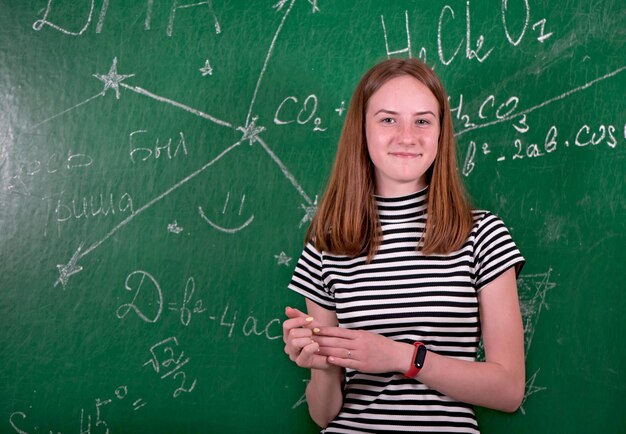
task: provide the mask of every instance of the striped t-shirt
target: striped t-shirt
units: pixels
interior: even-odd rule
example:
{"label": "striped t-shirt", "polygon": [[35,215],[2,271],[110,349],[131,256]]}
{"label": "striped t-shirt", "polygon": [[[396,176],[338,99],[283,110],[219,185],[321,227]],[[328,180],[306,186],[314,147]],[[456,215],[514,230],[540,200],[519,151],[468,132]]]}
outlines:
{"label": "striped t-shirt", "polygon": [[[336,311],[339,327],[371,331],[395,340],[410,343],[421,341],[432,352],[469,361],[475,361],[480,335],[480,327],[477,295],[480,290],[509,268],[515,266],[518,273],[525,261],[499,217],[485,211],[474,211],[474,226],[468,239],[461,249],[448,255],[424,255],[415,248],[425,228],[428,187],[411,195],[393,198],[376,197],[383,238],[377,253],[368,265],[364,255],[354,258],[317,251],[311,243],[306,244],[288,287],[327,309]],[[479,433],[478,427],[472,406],[452,399],[413,379],[407,379],[400,373],[369,374],[347,369],[345,374],[344,401],[340,412],[322,433],[452,432],[457,433]]]}

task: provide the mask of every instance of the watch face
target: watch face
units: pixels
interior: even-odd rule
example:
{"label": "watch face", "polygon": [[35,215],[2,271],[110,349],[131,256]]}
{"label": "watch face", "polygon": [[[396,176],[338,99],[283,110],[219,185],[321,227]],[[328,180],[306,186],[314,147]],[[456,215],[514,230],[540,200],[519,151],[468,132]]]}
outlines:
{"label": "watch face", "polygon": [[420,370],[423,366],[427,350],[425,346],[421,344],[418,348],[416,356],[415,355],[414,366]]}

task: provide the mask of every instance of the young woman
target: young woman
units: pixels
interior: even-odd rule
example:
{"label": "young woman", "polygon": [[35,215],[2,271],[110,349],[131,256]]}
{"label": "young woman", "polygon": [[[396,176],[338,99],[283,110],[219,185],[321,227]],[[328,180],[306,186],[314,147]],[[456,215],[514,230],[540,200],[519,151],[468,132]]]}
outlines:
{"label": "young woman", "polygon": [[[525,263],[502,221],[490,212],[472,210],[457,174],[454,135],[448,99],[441,82],[431,69],[418,60],[390,59],[375,66],[361,78],[350,103],[329,184],[306,236],[308,241],[299,260],[289,288],[305,296],[307,313],[288,307],[283,328],[286,354],[298,365],[312,370],[306,393],[311,418],[327,433],[438,432],[479,433],[472,405],[478,405],[510,412],[515,411],[523,399],[525,383],[522,324],[516,285],[516,274]],[[485,362],[475,361],[481,333],[485,352]]]}

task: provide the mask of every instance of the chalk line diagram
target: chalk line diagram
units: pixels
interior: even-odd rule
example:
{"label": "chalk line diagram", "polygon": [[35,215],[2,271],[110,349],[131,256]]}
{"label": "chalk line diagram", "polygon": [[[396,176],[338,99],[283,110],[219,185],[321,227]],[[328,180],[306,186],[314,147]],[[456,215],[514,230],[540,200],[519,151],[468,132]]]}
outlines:
{"label": "chalk line diagram", "polygon": [[[540,316],[543,310],[550,310],[546,301],[547,293],[556,287],[556,285],[551,278],[553,270],[550,266],[546,272],[534,274],[522,274],[517,278],[517,282],[521,314],[524,331],[524,350],[525,358],[528,356]],[[524,398],[520,406],[520,410],[522,414],[526,414],[523,405],[530,396],[536,393],[546,390],[548,388],[534,384],[541,369],[537,369],[533,374],[528,377],[526,381]],[[479,344],[478,355],[478,360],[484,360],[484,349],[482,339]]]}
{"label": "chalk line diagram", "polygon": [[[85,247],[85,242],[81,242],[75,252],[67,263],[57,265],[59,276],[54,285],[60,284],[65,288],[69,281],[70,277],[82,271],[83,267],[77,263],[98,248],[108,239],[142,213],[208,169],[243,143],[251,145],[259,143],[263,149],[277,165],[283,174],[305,201],[301,205],[304,215],[300,223],[300,227],[311,219],[317,207],[317,197],[312,201],[293,175],[266,143],[259,136],[266,128],[257,124],[258,116],[253,116],[257,95],[262,83],[277,40],[296,0],[291,0],[288,4],[285,0],[273,6],[278,12],[282,12],[282,17],[274,34],[262,66],[247,113],[245,123],[237,126],[233,123],[193,108],[140,87],[127,84],[123,81],[136,76],[133,74],[118,74],[118,58],[115,57],[107,74],[94,74],[94,77],[103,82],[104,87],[99,93],[32,126],[32,130],[86,104],[106,95],[109,89],[113,90],[118,101],[121,97],[121,89],[127,90],[165,104],[173,106],[220,126],[241,132],[241,138],[229,146],[211,160],[136,210],[110,230],[105,236]],[[198,211],[201,218],[217,230],[228,233],[235,233],[249,225],[255,219],[253,214],[238,228],[224,228],[209,220],[201,206]],[[201,72],[205,75],[211,74],[213,70],[208,60]],[[318,12],[317,2],[310,2],[314,12]],[[245,201],[245,194],[241,200],[240,215]],[[167,228],[176,233],[176,225]],[[225,210],[230,196],[229,191],[224,207]]]}
{"label": "chalk line diagram", "polygon": [[[289,169],[272,150],[262,136],[266,129],[259,121],[255,108],[257,97],[283,27],[297,0],[280,0],[273,6],[277,14],[282,14],[267,50],[248,108],[244,122],[238,123],[199,110],[136,85],[127,84],[132,79],[138,79],[135,73],[118,73],[118,58],[114,57],[108,72],[92,74],[104,87],[94,95],[33,125],[32,130],[107,95],[110,89],[119,101],[124,90],[176,108],[214,124],[241,133],[239,140],[226,147],[209,161],[135,210],[101,238],[90,243],[81,241],[69,260],[57,266],[59,276],[53,285],[66,288],[71,277],[84,269],[79,262],[102,245],[107,240],[145,211],[157,204],[184,185],[206,171],[242,144],[259,145],[274,163],[303,200],[300,206],[303,216],[299,223],[299,228],[311,220],[317,208],[318,196],[309,196]],[[529,352],[540,316],[544,308],[548,309],[546,294],[557,285],[551,281],[552,268],[545,273],[521,276],[518,280],[525,338],[525,355]],[[515,107],[494,120],[480,116],[484,123],[474,124],[462,118],[460,108],[456,116],[466,121],[465,126],[459,129],[454,136],[459,137],[476,130],[510,121],[519,133],[527,132],[526,115],[567,98],[626,71],[625,65],[582,85],[568,90],[526,109],[516,110],[520,98],[513,100]],[[244,224],[231,228],[223,227],[208,218],[203,208],[198,206],[198,216],[214,229],[226,233],[234,234],[249,226],[255,218],[254,214],[244,215]],[[548,389],[538,384],[539,368],[527,380],[524,398],[520,411],[525,414],[524,405],[529,396]],[[238,208],[238,215],[242,217],[246,196],[233,197],[229,191],[225,197],[222,215],[228,206]],[[289,266],[292,258],[282,251],[274,256],[278,266]],[[204,78],[213,74],[214,68],[207,57],[203,66],[198,69]],[[175,220],[168,226],[169,233],[180,234],[183,230]],[[480,107],[494,107],[494,96],[490,95]],[[341,101],[341,106],[334,110],[341,116],[345,113],[347,101]],[[320,11],[316,0],[307,0],[314,13]],[[222,32],[216,18],[215,23],[216,33]],[[506,109],[510,107],[507,100]],[[305,401],[301,400],[295,406]]]}
{"label": "chalk line diagram", "polygon": [[[207,163],[155,197],[133,212],[109,231],[104,237],[89,244],[82,241],[68,262],[57,266],[59,274],[54,286],[60,284],[65,288],[69,282],[69,278],[84,269],[77,263],[99,247],[112,236],[142,213],[212,166],[243,143],[251,145],[258,144],[279,168],[285,177],[292,185],[304,201],[300,206],[304,214],[299,224],[300,228],[312,218],[317,208],[317,196],[312,199],[303,189],[294,176],[261,136],[266,127],[257,124],[259,118],[254,114],[256,99],[279,36],[296,0],[281,0],[272,7],[282,15],[265,56],[248,109],[245,121],[239,125],[152,92],[139,86],[128,85],[126,81],[137,76],[133,74],[119,74],[118,69],[118,60],[115,56],[108,73],[93,75],[104,84],[102,90],[91,97],[32,126],[33,129],[106,95],[109,89],[113,90],[118,101],[121,97],[121,90],[126,90],[185,111],[219,126],[240,132],[242,138],[229,146]],[[568,91],[525,110],[519,111],[513,110],[497,120],[465,128],[456,133],[457,137],[473,130],[520,118],[531,112],[583,90],[603,80],[613,77],[626,69],[621,67],[584,85]],[[226,228],[216,224],[208,219],[203,209],[199,206],[198,211],[200,217],[215,229],[227,233],[235,233],[247,227],[255,219],[253,214],[240,226],[233,228]],[[205,67],[200,70],[205,75],[211,74],[213,70],[207,58]],[[318,12],[319,8],[316,1],[309,0],[313,13]],[[342,107],[337,109],[340,116],[345,109],[343,100]],[[172,226],[172,233],[177,233],[176,228]]]}
{"label": "chalk line diagram", "polygon": [[[551,280],[552,268],[549,268],[547,272],[537,274],[521,275],[517,280],[522,318],[524,329],[525,356],[527,357],[530,349],[539,319],[543,309],[549,309],[546,299],[547,293],[556,287],[556,283]],[[547,389],[546,387],[539,386],[535,384],[540,369],[537,369],[534,373],[527,378],[524,397],[519,410],[525,415],[524,404],[529,396]]]}

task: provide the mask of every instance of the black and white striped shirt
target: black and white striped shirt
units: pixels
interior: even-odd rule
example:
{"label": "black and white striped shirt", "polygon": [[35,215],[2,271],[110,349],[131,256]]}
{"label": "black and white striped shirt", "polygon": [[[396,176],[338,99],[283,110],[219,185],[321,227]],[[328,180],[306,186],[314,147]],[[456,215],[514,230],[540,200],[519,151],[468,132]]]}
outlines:
{"label": "black and white striped shirt", "polygon": [[[461,249],[448,255],[424,255],[415,249],[425,227],[428,188],[407,196],[394,198],[376,197],[383,236],[378,252],[368,265],[365,256],[353,258],[317,251],[310,242],[305,247],[295,269],[290,288],[327,309],[335,310],[340,327],[371,331],[398,341],[410,343],[417,341],[425,343],[429,351],[469,361],[476,359],[480,330],[477,294],[484,287],[509,268],[515,266],[519,272],[525,261],[499,217],[485,211],[474,211],[474,226],[468,239]],[[343,408],[323,433],[453,432],[458,433],[479,433],[472,406],[452,399],[413,379],[407,379],[400,373],[369,374],[347,369],[346,373]]]}

